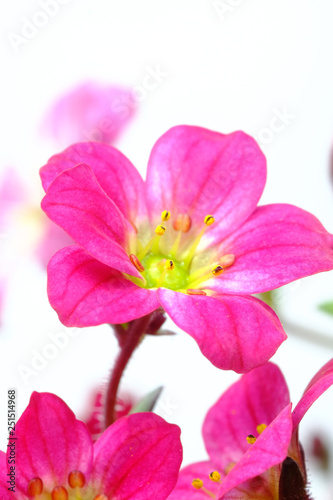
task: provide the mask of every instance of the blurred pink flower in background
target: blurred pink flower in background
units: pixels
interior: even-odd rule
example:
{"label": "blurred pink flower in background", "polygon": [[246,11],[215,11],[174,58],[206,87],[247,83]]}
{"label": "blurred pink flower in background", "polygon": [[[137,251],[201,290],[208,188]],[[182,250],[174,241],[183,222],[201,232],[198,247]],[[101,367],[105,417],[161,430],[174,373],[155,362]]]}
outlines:
{"label": "blurred pink flower in background", "polygon": [[333,269],[333,238],[313,215],[292,205],[276,204],[256,207],[266,183],[266,160],[257,143],[242,131],[225,135],[194,126],[177,126],[165,133],[154,146],[149,160],[146,184],[129,160],[116,149],[102,143],[82,143],[74,145],[52,158],[41,170],[42,183],[46,193],[41,205],[46,214],[72,237],[76,245],[64,248],[51,259],[48,269],[48,292],[50,303],[66,326],[91,326],[106,323],[124,323],[146,315],[162,307],[176,324],[195,339],[204,355],[217,367],[244,373],[267,361],[285,339],[286,335],[278,318],[271,308],[250,294],[268,291],[305,276]]}
{"label": "blurred pink flower in background", "polygon": [[239,500],[283,498],[306,498],[307,475],[303,453],[298,438],[298,426],[304,415],[316,399],[333,384],[333,358],[313,377],[296,407],[292,412],[288,388],[280,369],[272,363],[268,363],[243,376],[225,392],[217,402],[208,412],[203,425],[203,438],[210,461],[196,463],[185,468],[181,472],[177,486],[169,498],[173,500],[206,500],[208,496],[218,499]]}
{"label": "blurred pink flower in background", "polygon": [[[13,168],[6,168],[0,180],[0,237],[2,265],[0,271],[1,288],[0,293],[0,312],[2,308],[2,300],[6,287],[4,277],[9,275],[10,271],[15,262],[10,264],[16,254],[34,256],[45,268],[52,255],[60,249],[72,243],[72,239],[60,228],[46,217],[40,208],[39,203],[40,197],[32,193],[32,186],[27,184],[20,176],[17,170]],[[123,87],[114,85],[104,85],[94,82],[86,82],[59,98],[51,108],[47,115],[42,128],[55,140],[62,140],[66,145],[74,141],[85,139],[104,141],[109,143],[115,141],[124,130],[131,120],[138,105],[131,92]]]}
{"label": "blurred pink flower in background", "polygon": [[65,146],[74,142],[89,141],[96,141],[110,144],[114,142],[133,117],[138,104],[131,90],[117,85],[103,84],[91,81],[86,81],[68,92],[57,100],[47,113],[42,125],[41,131]]}
{"label": "blurred pink flower in background", "polygon": [[[139,413],[124,417],[108,428],[94,445],[84,423],[76,419],[74,414],[62,400],[53,394],[34,392],[31,397],[29,404],[16,425],[16,429],[9,438],[7,454],[0,452],[0,490],[1,500],[27,500],[32,498],[65,499],[74,497],[83,500],[125,500],[129,498],[140,500],[165,500],[176,484],[182,457],[182,450],[179,427],[166,422],[154,413]],[[16,459],[14,481],[15,494],[8,490],[11,472],[9,462],[11,450],[14,446]]]}
{"label": "blurred pink flower in background", "polygon": [[[85,414],[82,419],[85,423],[89,431],[94,442],[97,440],[105,429],[104,421],[105,423],[105,389],[98,389],[91,397],[86,409]],[[135,398],[128,394],[123,394],[119,397],[117,397],[117,401],[115,409],[116,419],[117,420],[129,414],[130,411],[137,402]]]}

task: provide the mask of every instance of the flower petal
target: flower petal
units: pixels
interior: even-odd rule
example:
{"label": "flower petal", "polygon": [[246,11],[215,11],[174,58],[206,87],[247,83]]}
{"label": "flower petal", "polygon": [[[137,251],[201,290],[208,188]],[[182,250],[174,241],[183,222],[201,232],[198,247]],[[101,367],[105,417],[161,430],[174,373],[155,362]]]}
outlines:
{"label": "flower petal", "polygon": [[67,326],[77,326],[81,327],[97,325],[105,323],[124,323],[145,315],[159,307],[156,292],[141,288],[125,278],[121,273],[101,263],[75,245],[60,250],[51,260],[48,267],[48,293],[50,304],[58,313],[60,321]]}
{"label": "flower petal", "polygon": [[257,436],[257,426],[262,424],[269,425],[286,406],[290,401],[288,388],[280,369],[272,363],[266,363],[243,376],[226,391],[208,412],[203,427],[203,435],[207,451],[212,461],[220,465],[223,470],[230,464],[238,462],[243,455],[249,450],[250,446],[245,438],[250,434]]}
{"label": "flower petal", "polygon": [[111,85],[102,85],[96,82],[87,81],[74,88],[57,100],[48,112],[43,122],[43,132],[46,131],[52,138],[67,144],[84,140],[98,141],[108,143],[114,141],[127,125],[133,115],[137,105],[130,90],[122,87]]}
{"label": "flower petal", "polygon": [[16,478],[18,487],[26,492],[30,480],[40,476],[46,488],[52,489],[55,485],[66,485],[69,472],[79,469],[88,479],[92,468],[92,454],[93,448],[91,438],[87,429],[84,424],[76,419],[74,414],[62,400],[53,394],[33,392],[29,404],[16,425],[17,446],[16,453],[17,459]]}
{"label": "flower petal", "polygon": [[217,495],[219,488],[219,484],[216,482],[212,482],[209,478],[210,473],[216,470],[216,466],[211,462],[208,461],[204,462],[199,462],[190,465],[181,470],[176,487],[168,498],[168,500],[209,500],[207,494],[201,489],[195,489],[192,484],[192,481],[197,478],[203,480],[203,487],[205,488],[213,494]]}
{"label": "flower petal", "polygon": [[98,260],[122,272],[141,277],[131,262],[128,256],[129,248],[129,238],[133,229],[113,202],[100,187],[92,170],[89,166],[81,164],[60,174],[52,183],[42,201],[42,208],[51,220],[61,227],[81,246]]}
{"label": "flower petal", "polygon": [[266,179],[266,159],[254,140],[242,132],[225,135],[202,128],[191,126],[177,126],[165,133],[154,146],[149,160],[147,176],[147,200],[150,211],[157,218],[162,210],[168,209],[174,217],[178,214],[190,214],[194,226],[202,227],[204,218],[208,214],[213,214],[216,221],[205,235],[206,246],[220,241],[238,227],[254,210],[262,193]]}
{"label": "flower petal", "polygon": [[221,292],[246,293],[257,293],[271,290],[297,279],[317,273],[333,269],[333,235],[329,234],[313,215],[295,206],[284,204],[274,204],[258,207],[251,217],[236,232],[223,242],[219,250],[220,255],[232,253],[236,258],[235,262],[220,278],[209,281],[208,288]]}
{"label": "flower petal", "polygon": [[274,312],[263,302],[253,297],[247,297],[232,295],[192,296],[164,289],[158,289],[158,296],[161,304],[174,322],[196,340],[202,352],[216,367],[227,370],[231,369],[239,373],[245,373],[269,360],[286,337],[280,322]]}
{"label": "flower petal", "polygon": [[308,385],[301,399],[295,408],[292,415],[293,421],[293,430],[295,431],[300,422],[304,415],[315,401],[333,384],[333,358],[329,362],[324,365],[312,379]]}
{"label": "flower petal", "polygon": [[138,500],[165,500],[176,484],[182,459],[182,448],[180,440],[180,430],[178,426],[167,423],[160,417],[152,413],[137,413],[120,419],[107,429],[94,445],[94,485],[97,491],[101,490],[111,498]]}
{"label": "flower petal", "polygon": [[72,168],[78,164],[83,163],[89,165],[93,171],[101,187],[112,200],[127,219],[135,224],[137,223],[137,219],[147,217],[147,213],[144,190],[144,183],[139,173],[128,159],[120,152],[116,149],[105,144],[94,142],[87,142],[72,145],[61,153],[50,158],[47,164],[40,169],[40,174],[45,192],[53,180],[63,171]]}
{"label": "flower petal", "polygon": [[292,431],[291,402],[275,419],[259,437],[255,443],[251,445],[249,449],[222,482],[219,492],[218,498],[222,500],[227,492],[252,478],[258,476],[271,467],[280,463],[286,458]]}

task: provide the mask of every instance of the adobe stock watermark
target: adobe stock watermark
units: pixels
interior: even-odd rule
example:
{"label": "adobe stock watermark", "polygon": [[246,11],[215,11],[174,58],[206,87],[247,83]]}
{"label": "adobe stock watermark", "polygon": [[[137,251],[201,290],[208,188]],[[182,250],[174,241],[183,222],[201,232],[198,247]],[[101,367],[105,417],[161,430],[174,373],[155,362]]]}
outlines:
{"label": "adobe stock watermark", "polygon": [[295,119],[296,115],[292,112],[285,106],[279,109],[273,109],[273,115],[269,121],[266,127],[262,128],[256,135],[255,137],[260,146],[265,146],[269,144],[273,141],[277,134],[281,133],[289,126],[291,122]]}
{"label": "adobe stock watermark", "polygon": [[30,361],[26,364],[20,364],[17,368],[21,378],[26,386],[29,384],[31,377],[35,377],[48,366],[49,362],[53,360],[58,356],[59,352],[65,349],[69,344],[71,339],[77,337],[82,330],[78,328],[68,328],[68,329],[55,333],[48,333],[49,342],[45,344],[39,349],[32,348],[30,351],[31,355]]}
{"label": "adobe stock watermark", "polygon": [[40,9],[35,11],[31,17],[22,17],[22,24],[19,32],[10,32],[8,35],[8,39],[13,49],[17,54],[21,49],[28,44],[28,42],[37,36],[41,29],[45,28],[51,19],[55,17],[61,9],[61,7],[68,4],[70,0],[39,0],[39,5]]}
{"label": "adobe stock watermark", "polygon": [[221,21],[224,21],[229,14],[234,12],[241,4],[243,4],[244,0],[212,0],[212,5],[217,15]]}
{"label": "adobe stock watermark", "polygon": [[130,115],[138,106],[142,102],[164,82],[170,75],[170,73],[161,68],[159,64],[155,64],[154,66],[145,66],[145,75],[139,83],[131,88],[129,94],[115,100],[111,105],[108,117],[106,109],[106,116],[99,121],[96,125],[96,127],[90,130],[82,129],[82,134],[85,140],[92,141],[102,142],[104,137],[110,135],[116,126],[118,121],[126,120]]}

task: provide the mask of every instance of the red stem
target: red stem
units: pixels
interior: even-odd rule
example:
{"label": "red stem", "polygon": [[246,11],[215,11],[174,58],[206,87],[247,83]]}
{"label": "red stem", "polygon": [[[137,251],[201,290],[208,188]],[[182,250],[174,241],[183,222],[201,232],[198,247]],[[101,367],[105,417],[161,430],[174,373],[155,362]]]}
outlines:
{"label": "red stem", "polygon": [[119,385],[124,371],[134,351],[138,345],[141,338],[144,334],[151,315],[150,314],[141,318],[131,321],[124,335],[124,342],[120,347],[120,351],[114,365],[111,375],[106,396],[105,413],[105,428],[111,425],[116,419],[115,416],[115,409]]}

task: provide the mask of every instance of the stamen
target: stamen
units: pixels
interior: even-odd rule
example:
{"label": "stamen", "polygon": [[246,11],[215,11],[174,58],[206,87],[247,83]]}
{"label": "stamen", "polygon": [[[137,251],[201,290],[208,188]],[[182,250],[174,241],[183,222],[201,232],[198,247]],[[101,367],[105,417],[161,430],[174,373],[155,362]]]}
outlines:
{"label": "stamen", "polygon": [[212,273],[214,276],[218,276],[222,274],[224,272],[224,268],[221,266],[219,265],[217,266],[212,269]]}
{"label": "stamen", "polygon": [[185,268],[188,268],[192,260],[198,246],[205,232],[207,227],[213,224],[215,221],[214,217],[211,215],[207,215],[204,219],[205,226],[204,227],[194,241],[184,261]]}
{"label": "stamen", "polygon": [[130,255],[130,259],[132,263],[135,267],[140,273],[144,272],[145,268],[144,267],[136,255],[132,254]]}
{"label": "stamen", "polygon": [[221,481],[221,476],[218,471],[212,471],[214,472],[210,473],[209,477],[211,481],[220,483]]}
{"label": "stamen", "polygon": [[81,471],[77,470],[74,470],[69,474],[68,478],[68,482],[70,487],[73,488],[83,488],[85,484],[85,477],[83,473]]}
{"label": "stamen", "polygon": [[191,290],[196,288],[202,283],[206,281],[207,281],[213,277],[215,277],[219,276],[223,273],[224,269],[222,266],[218,265],[211,269],[211,272],[202,276],[202,277],[188,284],[191,286]]}
{"label": "stamen", "polygon": [[169,211],[165,210],[161,213],[161,220],[164,221],[168,221],[170,219],[171,215],[171,213]]}
{"label": "stamen", "polygon": [[200,479],[194,479],[192,482],[192,486],[196,489],[201,489],[203,486],[203,481]]}
{"label": "stamen", "polygon": [[212,225],[215,221],[215,218],[211,215],[207,215],[204,220],[204,223],[208,226]]}
{"label": "stamen", "polygon": [[36,477],[29,481],[28,487],[27,490],[28,496],[35,497],[42,494],[43,490],[43,481],[38,477]]}
{"label": "stamen", "polygon": [[163,235],[164,234],[166,230],[165,226],[159,225],[158,225],[155,230],[155,234],[149,241],[145,246],[139,253],[137,257],[137,258],[140,262],[152,248],[153,253],[158,253],[159,239],[159,237]]}
{"label": "stamen", "polygon": [[199,295],[206,296],[207,294],[206,292],[202,290],[192,289],[187,289],[186,292],[188,295]]}
{"label": "stamen", "polygon": [[109,500],[109,498],[103,494],[101,494],[97,495],[94,499],[95,500]]}
{"label": "stamen", "polygon": [[51,496],[52,500],[68,500],[68,493],[66,489],[62,486],[57,486],[59,487],[54,488],[51,494]]}
{"label": "stamen", "polygon": [[252,435],[248,435],[246,439],[249,444],[254,444],[256,442],[256,438]]}
{"label": "stamen", "polygon": [[261,424],[259,425],[258,425],[256,429],[259,435],[260,434],[267,428],[267,425],[265,424]]}
{"label": "stamen", "polygon": [[214,499],[216,498],[215,494],[203,487],[203,481],[200,479],[195,479],[192,481],[192,485],[195,489],[199,489],[205,493],[210,497]]}
{"label": "stamen", "polygon": [[173,223],[174,230],[178,232],[178,233],[174,243],[171,249],[171,250],[170,254],[173,259],[176,259],[177,254],[182,235],[182,233],[186,233],[190,230],[191,226],[191,220],[188,214],[178,214],[176,218]]}
{"label": "stamen", "polygon": [[166,229],[166,227],[162,225],[158,225],[155,230],[156,235],[161,236],[165,233]]}
{"label": "stamen", "polygon": [[171,260],[166,260],[164,265],[164,269],[160,276],[159,280],[158,280],[156,285],[157,287],[161,287],[168,272],[174,269],[175,265],[173,261]]}
{"label": "stamen", "polygon": [[180,231],[184,233],[186,233],[190,230],[192,223],[190,216],[187,214],[178,214],[174,220],[173,223],[173,227],[176,231]]}

